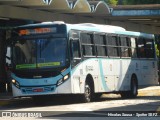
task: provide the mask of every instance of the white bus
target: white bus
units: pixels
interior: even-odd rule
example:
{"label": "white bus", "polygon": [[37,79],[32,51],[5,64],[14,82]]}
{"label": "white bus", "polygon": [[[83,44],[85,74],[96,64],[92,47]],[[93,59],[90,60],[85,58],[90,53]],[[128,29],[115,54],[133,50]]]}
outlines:
{"label": "white bus", "polygon": [[66,94],[80,95],[80,99],[84,102],[90,102],[104,93],[113,93],[120,94],[124,98],[128,97],[133,98],[137,96],[139,88],[158,84],[157,61],[154,45],[154,35],[137,32],[126,31],[125,29],[117,26],[90,24],[92,23],[74,24],[68,24],[61,22],[45,22],[45,23],[25,25],[13,29],[11,54],[12,74],[12,88],[14,97],[31,96],[36,99],[45,95]]}

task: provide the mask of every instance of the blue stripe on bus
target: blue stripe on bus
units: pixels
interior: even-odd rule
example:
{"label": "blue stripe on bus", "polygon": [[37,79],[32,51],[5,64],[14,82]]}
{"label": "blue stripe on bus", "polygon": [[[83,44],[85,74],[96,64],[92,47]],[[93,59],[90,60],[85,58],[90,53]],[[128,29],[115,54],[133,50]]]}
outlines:
{"label": "blue stripe on bus", "polygon": [[104,90],[107,91],[107,87],[106,82],[104,78],[103,68],[101,58],[99,61],[100,73],[102,83],[103,87]]}
{"label": "blue stripe on bus", "polygon": [[[102,85],[103,88],[106,92],[108,89],[108,88],[106,84],[106,82],[104,78],[103,68],[101,59],[99,59],[99,64],[98,62],[99,65],[100,73]],[[72,74],[77,70],[78,66],[80,66],[82,63],[80,63],[80,64],[76,66],[76,67],[72,69]],[[85,60],[85,62],[89,60],[94,60],[96,58],[92,58]],[[106,59],[105,58],[105,60],[106,60]],[[84,61],[83,63],[84,64]]]}

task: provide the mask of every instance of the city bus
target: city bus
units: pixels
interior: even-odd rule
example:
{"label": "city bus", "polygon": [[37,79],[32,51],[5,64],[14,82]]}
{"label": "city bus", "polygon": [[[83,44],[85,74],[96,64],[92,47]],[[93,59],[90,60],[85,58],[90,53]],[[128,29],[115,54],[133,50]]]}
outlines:
{"label": "city bus", "polygon": [[138,93],[138,88],[154,85],[158,85],[157,61],[154,44],[154,35],[139,32],[127,31],[122,27],[107,25],[100,25],[91,23],[69,24],[62,22],[47,22],[25,25],[17,27],[12,30],[11,41],[11,65],[12,89],[14,97],[22,97],[29,96],[35,99],[42,97],[54,95],[78,95],[80,100],[84,102],[90,102],[100,97],[104,93],[111,93],[120,94],[122,98],[135,98]]}

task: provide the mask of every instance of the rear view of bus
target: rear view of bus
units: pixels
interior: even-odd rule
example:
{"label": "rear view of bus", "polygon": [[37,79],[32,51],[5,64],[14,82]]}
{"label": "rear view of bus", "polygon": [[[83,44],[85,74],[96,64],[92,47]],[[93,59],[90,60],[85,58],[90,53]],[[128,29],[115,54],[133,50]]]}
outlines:
{"label": "rear view of bus", "polygon": [[[13,93],[14,97],[28,96],[41,95],[45,95],[61,93],[69,93],[72,91],[68,88],[72,88],[70,87],[66,87],[69,89],[63,89],[63,87],[67,84],[67,86],[70,85],[69,81],[67,82],[67,81],[69,78],[69,62],[67,48],[67,40],[66,25],[64,24],[48,24],[44,23],[46,24],[29,25],[17,28],[13,31],[12,38],[12,85]],[[66,82],[65,84],[59,87],[63,82]]]}

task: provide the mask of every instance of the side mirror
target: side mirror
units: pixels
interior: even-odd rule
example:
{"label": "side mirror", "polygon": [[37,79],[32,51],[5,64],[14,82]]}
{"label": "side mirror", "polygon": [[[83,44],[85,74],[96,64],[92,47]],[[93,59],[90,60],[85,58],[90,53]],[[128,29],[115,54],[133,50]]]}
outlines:
{"label": "side mirror", "polygon": [[7,69],[10,69],[11,67],[11,47],[7,47],[6,56],[6,65]]}

